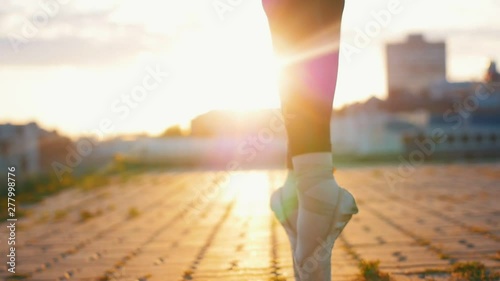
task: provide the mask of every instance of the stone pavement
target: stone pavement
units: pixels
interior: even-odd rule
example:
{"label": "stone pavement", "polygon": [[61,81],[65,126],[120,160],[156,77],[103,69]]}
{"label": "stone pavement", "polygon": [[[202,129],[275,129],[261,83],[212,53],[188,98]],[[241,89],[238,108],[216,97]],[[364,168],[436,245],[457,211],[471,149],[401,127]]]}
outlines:
{"label": "stone pavement", "polygon": [[[4,261],[0,270],[0,277],[9,280],[13,278],[35,280],[241,280],[293,280],[290,248],[285,233],[273,217],[268,206],[269,195],[283,180],[284,170],[264,170],[233,173],[197,171],[145,173],[124,181],[90,191],[74,188],[55,195],[33,207],[30,215],[19,219],[17,226],[16,276],[7,272]],[[443,273],[431,275],[449,269],[452,263],[464,261],[479,261],[495,271],[500,270],[500,226],[497,219],[500,212],[500,164],[448,165],[427,165],[411,169],[401,166],[380,166],[361,168],[344,168],[335,172],[338,182],[352,191],[359,203],[360,213],[352,220],[335,246],[333,258],[333,280],[354,280],[359,273],[358,264],[360,260],[380,260],[380,270],[391,274],[393,280],[448,280]],[[2,259],[6,261],[7,242],[6,223],[2,223],[0,245]]]}

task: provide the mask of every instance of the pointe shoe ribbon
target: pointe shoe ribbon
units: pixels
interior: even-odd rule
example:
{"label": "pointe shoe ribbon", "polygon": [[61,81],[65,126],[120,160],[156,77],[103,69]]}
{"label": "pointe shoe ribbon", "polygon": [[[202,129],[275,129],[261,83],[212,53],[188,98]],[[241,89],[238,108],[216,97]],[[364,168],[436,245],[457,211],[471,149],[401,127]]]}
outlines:
{"label": "pointe shoe ribbon", "polygon": [[[299,277],[301,281],[326,281],[331,280],[331,256],[334,244],[336,240],[352,217],[353,215],[358,213],[358,209],[354,198],[351,193],[343,188],[339,187],[339,194],[333,214],[329,229],[329,233],[323,238],[317,238],[319,245],[308,257],[302,260],[296,260],[295,255],[294,256],[294,263],[296,264]],[[311,211],[318,212],[322,215],[327,208],[321,204],[327,204],[324,202],[315,206],[308,204],[306,209],[313,208]]]}

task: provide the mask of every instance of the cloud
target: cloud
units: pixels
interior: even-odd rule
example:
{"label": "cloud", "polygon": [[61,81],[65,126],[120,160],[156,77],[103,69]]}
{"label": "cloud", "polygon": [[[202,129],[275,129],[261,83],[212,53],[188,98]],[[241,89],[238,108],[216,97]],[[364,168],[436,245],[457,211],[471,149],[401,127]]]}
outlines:
{"label": "cloud", "polygon": [[133,58],[143,52],[155,52],[166,49],[172,40],[165,35],[149,33],[142,24],[122,24],[113,22],[108,19],[114,10],[99,10],[83,13],[67,11],[49,16],[47,21],[42,23],[36,21],[33,16],[35,13],[30,14],[20,8],[12,7],[13,8],[0,10],[0,65],[76,65],[87,64],[96,65],[114,63]]}

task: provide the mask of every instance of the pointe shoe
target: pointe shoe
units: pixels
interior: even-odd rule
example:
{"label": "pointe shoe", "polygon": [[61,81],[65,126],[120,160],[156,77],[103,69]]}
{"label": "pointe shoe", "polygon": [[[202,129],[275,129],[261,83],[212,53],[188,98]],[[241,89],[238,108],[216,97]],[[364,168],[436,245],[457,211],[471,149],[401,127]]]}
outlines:
{"label": "pointe shoe", "polygon": [[[271,208],[275,215],[278,220],[285,230],[289,239],[292,251],[292,256],[295,252],[297,239],[296,224],[296,220],[298,211],[298,205],[296,197],[293,203],[291,199],[285,200],[283,197],[283,187],[281,187],[276,190],[272,193],[270,202]],[[293,263],[294,275],[296,281],[301,281],[299,274],[298,268],[295,262],[295,258],[292,258]],[[295,221],[290,221],[295,219]]]}
{"label": "pointe shoe", "polygon": [[[358,209],[354,198],[350,192],[338,186],[338,193],[337,200],[330,224],[329,233],[322,239],[316,238],[320,245],[315,249],[311,255],[304,259],[294,261],[301,281],[327,281],[331,280],[331,256],[334,244],[336,240],[352,217],[353,215],[358,213]],[[308,211],[299,206],[299,217],[301,212]]]}

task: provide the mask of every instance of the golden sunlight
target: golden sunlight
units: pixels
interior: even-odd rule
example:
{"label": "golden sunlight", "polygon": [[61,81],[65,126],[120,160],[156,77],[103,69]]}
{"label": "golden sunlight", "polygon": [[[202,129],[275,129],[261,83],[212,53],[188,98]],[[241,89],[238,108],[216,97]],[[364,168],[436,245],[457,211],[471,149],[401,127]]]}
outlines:
{"label": "golden sunlight", "polygon": [[202,28],[192,30],[187,34],[175,38],[176,42],[169,51],[169,60],[176,81],[172,81],[171,89],[176,93],[176,101],[181,109],[185,105],[196,108],[196,112],[201,112],[213,109],[227,109],[239,111],[243,111],[264,108],[279,107],[279,98],[277,84],[277,61],[273,54],[272,45],[265,15],[261,12],[249,9],[240,11],[246,13],[232,19],[231,24],[222,24],[216,19],[204,19],[207,21]]}
{"label": "golden sunlight", "polygon": [[265,215],[268,213],[269,195],[269,189],[270,181],[268,175],[257,171],[244,173],[242,172],[233,173],[229,181],[229,189],[233,190],[237,193],[238,203],[235,207],[234,212],[237,216],[241,217],[258,216]]}

